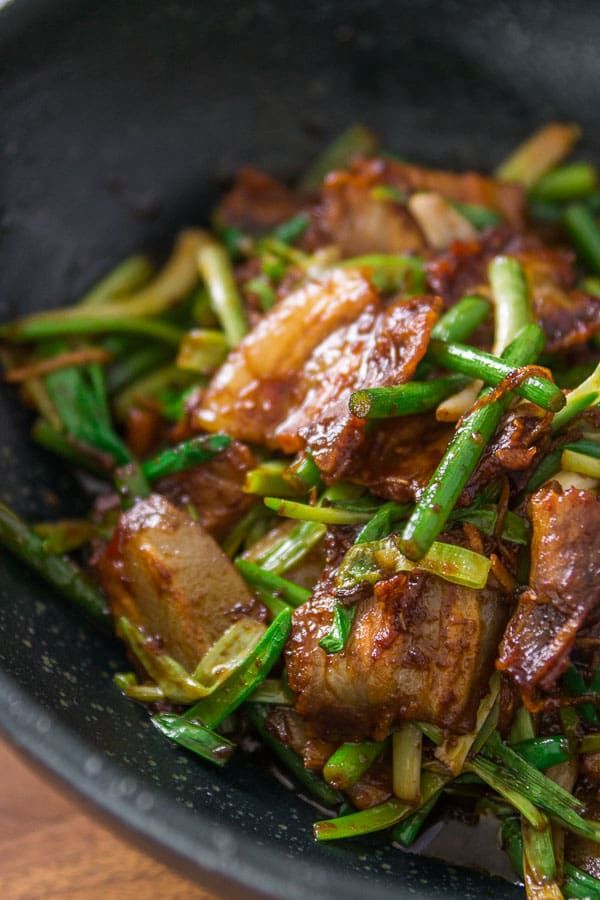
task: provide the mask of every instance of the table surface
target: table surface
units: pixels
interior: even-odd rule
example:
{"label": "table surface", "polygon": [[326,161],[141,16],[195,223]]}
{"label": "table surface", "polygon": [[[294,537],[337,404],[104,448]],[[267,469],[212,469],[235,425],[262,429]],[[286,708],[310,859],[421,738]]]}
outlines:
{"label": "table surface", "polygon": [[205,900],[217,900],[216,896],[192,884],[116,837],[35,773],[7,745],[0,741],[0,880],[2,900],[104,900],[108,897],[118,900]]}

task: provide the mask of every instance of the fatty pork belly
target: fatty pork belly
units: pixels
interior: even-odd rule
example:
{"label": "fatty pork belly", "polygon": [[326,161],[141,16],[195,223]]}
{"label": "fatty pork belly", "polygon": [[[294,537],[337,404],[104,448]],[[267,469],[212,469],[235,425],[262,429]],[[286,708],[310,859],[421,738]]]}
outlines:
{"label": "fatty pork belly", "polygon": [[580,346],[600,331],[600,299],[576,287],[577,275],[572,250],[544,247],[539,238],[531,234],[519,235],[508,229],[498,229],[470,241],[458,241],[427,264],[428,280],[432,290],[441,295],[449,306],[463,295],[474,292],[490,292],[487,272],[489,261],[496,255],[512,255],[521,263],[530,292],[534,314],[546,335],[546,351],[554,352]]}
{"label": "fatty pork belly", "polygon": [[144,630],[150,639],[191,672],[210,647],[232,623],[243,616],[258,617],[257,604],[234,567],[215,541],[200,525],[162,496],[155,494],[146,499],[138,500],[130,510],[122,513],[113,537],[96,564],[96,571],[115,618],[124,616]]}
{"label": "fatty pork belly", "polygon": [[509,623],[500,648],[498,667],[511,675],[526,699],[532,701],[536,689],[551,690],[567,667],[577,633],[600,600],[600,501],[590,492],[573,487],[563,490],[557,482],[552,482],[533,495],[529,503],[529,514],[532,525],[530,588],[521,595],[518,606]]}
{"label": "fatty pork belly", "polygon": [[[405,202],[414,194],[424,192],[431,193],[451,201],[484,205],[497,212],[502,220],[515,227],[521,227],[523,222],[524,196],[521,187],[472,172],[454,173],[420,167],[382,158],[356,161],[349,169],[332,172],[324,181],[319,201],[311,212],[312,224],[304,243],[311,248],[329,243],[338,246],[343,256],[353,256],[370,253],[396,253],[419,252],[427,248],[427,239]],[[377,188],[391,188],[396,192],[386,195]]]}
{"label": "fatty pork belly", "polygon": [[350,414],[347,404],[352,391],[360,387],[395,384],[410,380],[427,349],[431,330],[442,307],[438,298],[427,296],[396,300],[384,306],[367,275],[358,270],[336,270],[316,281],[309,282],[276,305],[229,356],[192,412],[191,427],[212,431],[222,430],[238,439],[267,446],[289,454],[308,448],[324,475],[334,480],[349,473],[365,440],[365,421]]}
{"label": "fatty pork belly", "polygon": [[459,586],[423,572],[402,573],[378,583],[367,595],[360,595],[350,636],[342,652],[329,655],[318,643],[330,631],[336,599],[335,576],[339,563],[352,538],[342,529],[331,529],[328,539],[328,563],[311,599],[294,612],[292,631],[286,653],[287,682],[295,695],[295,709],[315,734],[324,739],[357,741],[370,738],[381,739],[402,720],[422,720],[459,733],[473,729],[478,703],[488,687],[498,644],[508,615],[501,590],[491,586],[479,591]]}

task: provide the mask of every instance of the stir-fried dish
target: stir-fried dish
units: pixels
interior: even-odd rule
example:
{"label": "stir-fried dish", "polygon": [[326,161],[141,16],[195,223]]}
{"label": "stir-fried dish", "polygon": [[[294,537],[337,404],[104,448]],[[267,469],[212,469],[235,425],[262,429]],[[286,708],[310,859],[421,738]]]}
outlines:
{"label": "stir-fried dish", "polygon": [[171,255],[158,271],[145,256],[129,257],[74,305],[28,316],[1,326],[4,374],[36,414],[32,438],[75,469],[92,506],[88,517],[27,525],[5,505],[0,505],[0,541],[103,628],[113,628],[126,647],[131,670],[116,675],[116,689],[148,708],[153,723],[170,742],[220,767],[252,734],[324,809],[314,837],[327,842],[383,830],[400,846],[409,848],[442,810],[468,807],[472,816],[494,813],[508,855],[530,898],[600,898],[600,196],[594,166],[565,160],[580,134],[576,126],[553,124],[538,131],[491,175],[432,170],[383,152],[368,129],[356,125],[336,141],[293,188],[253,168],[242,169],[214,212],[211,229],[190,228],[179,235]]}

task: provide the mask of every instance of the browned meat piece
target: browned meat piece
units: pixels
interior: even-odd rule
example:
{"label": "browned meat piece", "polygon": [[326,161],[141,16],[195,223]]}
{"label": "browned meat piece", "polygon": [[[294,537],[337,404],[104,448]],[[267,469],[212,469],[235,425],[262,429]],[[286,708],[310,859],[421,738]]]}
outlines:
{"label": "browned meat piece", "polygon": [[413,415],[378,423],[369,437],[367,445],[350,477],[352,481],[366,486],[375,494],[397,502],[409,502],[417,499],[429,480],[446,449],[454,429],[446,423],[440,423],[432,415]]}
{"label": "browned meat piece", "polygon": [[392,796],[392,767],[391,760],[382,758],[375,762],[372,766],[358,782],[345,791],[354,806],[358,809],[367,809],[384,802]]}
{"label": "browned meat piece", "polygon": [[310,735],[307,731],[306,724],[290,707],[275,707],[270,711],[266,723],[267,727],[280,741],[288,746],[302,757],[306,768],[321,771],[325,764],[336,748],[335,744]]}
{"label": "browned meat piece", "polygon": [[471,172],[460,174],[428,169],[383,159],[359,160],[347,170],[331,173],[325,181],[320,202],[313,211],[313,225],[306,239],[307,245],[312,247],[328,243],[336,243],[345,257],[375,252],[388,253],[417,252],[427,245],[415,220],[402,205],[372,196],[374,188],[380,186],[394,187],[407,196],[419,191],[437,192],[450,200],[485,205],[500,213],[507,222],[515,227],[521,227],[523,220],[524,196],[521,187]]}
{"label": "browned meat piece", "polygon": [[540,409],[527,401],[522,401],[506,414],[497,432],[486,449],[482,458],[461,497],[460,504],[466,506],[473,502],[484,487],[500,476],[507,476],[512,490],[518,491],[524,488],[541,457],[548,451],[551,435],[551,419]]}
{"label": "browned meat piece", "polygon": [[535,235],[516,235],[505,229],[493,232],[473,241],[454,243],[451,248],[430,261],[427,266],[429,282],[433,290],[443,296],[446,302],[451,304],[465,294],[479,290],[488,291],[487,267],[491,258],[500,254],[514,255],[521,263],[530,288],[534,312],[547,337],[546,350],[553,352],[584,343],[600,330],[600,299],[575,288],[576,274],[572,251],[545,248]]}
{"label": "browned meat piece", "polygon": [[241,443],[236,442],[232,444],[215,459],[161,480],[156,487],[158,492],[165,496],[171,501],[184,509],[191,503],[201,525],[218,540],[222,540],[256,501],[256,497],[244,493],[242,489],[247,471],[256,465],[255,457],[249,448]]}
{"label": "browned meat piece", "polygon": [[571,251],[545,249],[537,251],[524,250],[516,255],[523,266],[532,296],[535,314],[547,335],[547,350],[554,351],[584,343],[600,330],[600,299],[574,288],[576,278],[573,266],[573,255]]}
{"label": "browned meat piece", "polygon": [[377,301],[377,295],[367,277],[359,272],[338,270],[329,276],[309,283],[277,304],[231,354],[212,380],[199,405],[192,413],[192,423],[196,428],[212,431],[222,430],[236,438],[258,444],[276,445],[274,434],[277,425],[287,413],[292,403],[302,369],[316,347],[335,330],[354,321],[361,312]]}
{"label": "browned meat piece", "polygon": [[339,271],[294,293],[273,308],[232,354],[214,378],[191,418],[194,426],[210,430],[223,430],[236,437],[292,453],[308,446],[321,470],[330,478],[339,477],[352,468],[356,452],[364,440],[365,422],[351,415],[347,407],[351,391],[359,387],[399,383],[410,379],[424,354],[442,303],[434,296],[398,301],[384,308],[366,277],[359,272]]}
{"label": "browned meat piece", "polygon": [[340,477],[350,471],[364,442],[366,423],[349,413],[348,402],[352,391],[360,387],[396,384],[410,380],[426,351],[431,330],[438,317],[442,305],[435,297],[421,297],[395,302],[384,310],[380,302],[372,304],[352,325],[337,330],[314,351],[301,376],[297,395],[305,398],[276,429],[278,446],[286,452],[294,452],[308,446],[317,465],[328,478]]}
{"label": "browned meat piece", "polygon": [[137,501],[134,507],[121,515],[115,534],[96,565],[96,571],[115,617],[125,616],[161,642],[167,652],[191,672],[209,648],[234,621],[245,615],[256,617],[254,600],[240,576],[211,536],[187,515],[155,493],[147,499]]}
{"label": "browned meat piece", "polygon": [[271,176],[251,167],[239,169],[232,189],[222,198],[216,212],[217,221],[222,225],[239,228],[243,231],[252,234],[270,231],[302,210],[303,201],[281,182]]}
{"label": "browned meat piece", "polygon": [[423,720],[460,733],[472,729],[479,700],[487,688],[506,614],[499,591],[489,588],[479,591],[462,588],[423,573],[400,574],[377,585],[372,595],[359,600],[351,634],[343,652],[328,655],[318,644],[330,629],[335,598],[333,576],[348,540],[331,535],[330,562],[311,600],[295,611],[291,636],[286,653],[288,683],[296,695],[295,709],[324,740],[359,740],[384,737],[394,725],[403,720]]}
{"label": "browned meat piece", "polygon": [[600,528],[600,501],[589,492],[573,488],[564,491],[554,482],[538,491],[530,500],[529,511],[532,528],[530,589],[521,595],[518,607],[508,626],[500,648],[498,667],[512,675],[524,694],[530,698],[538,687],[549,691],[569,664],[569,657],[577,632],[600,599],[600,543],[597,538]]}
{"label": "browned meat piece", "polygon": [[370,162],[362,162],[348,171],[333,172],[324,182],[320,203],[312,211],[312,226],[304,243],[310,248],[330,243],[337,245],[343,257],[349,257],[372,253],[403,253],[420,251],[426,244],[418,226],[406,209],[386,199],[379,199],[373,196],[373,188],[383,184],[380,173]]}

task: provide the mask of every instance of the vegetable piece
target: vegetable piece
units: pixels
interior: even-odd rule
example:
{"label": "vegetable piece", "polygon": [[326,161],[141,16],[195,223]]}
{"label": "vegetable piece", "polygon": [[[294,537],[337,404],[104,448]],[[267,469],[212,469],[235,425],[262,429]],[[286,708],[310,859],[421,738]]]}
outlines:
{"label": "vegetable piece", "polygon": [[329,757],[323,769],[323,775],[326,781],[338,790],[346,790],[358,782],[363,775],[368,771],[384,749],[385,742],[370,742],[366,741],[358,743],[344,743]]}
{"label": "vegetable piece", "polygon": [[411,504],[399,504],[390,501],[390,502],[383,504],[361,530],[356,537],[355,544],[360,544],[380,540],[389,536],[392,530],[394,522],[406,517],[412,508]]}
{"label": "vegetable piece", "polygon": [[221,767],[225,765],[235,750],[235,744],[201,724],[183,721],[177,715],[162,713],[152,717],[151,721],[159,731],[179,745],[201,757]]}
{"label": "vegetable piece", "polygon": [[325,176],[332,170],[346,167],[355,157],[372,155],[376,151],[378,142],[374,134],[365,126],[361,124],[355,124],[341,134],[322,152],[305,173],[299,184],[300,190],[306,193],[312,193],[318,191]]}
{"label": "vegetable piece", "polygon": [[45,552],[49,555],[61,555],[80,548],[91,540],[95,533],[94,525],[88,519],[64,519],[59,521],[34,524],[32,530],[43,539]]}
{"label": "vegetable piece", "polygon": [[[317,822],[314,827],[314,833],[317,840],[322,841],[358,836],[382,830],[390,827],[405,819],[414,811],[414,807],[395,798],[371,808],[333,819]],[[423,804],[427,803],[438,789],[443,779],[426,777],[424,776],[421,782],[421,795]]]}
{"label": "vegetable piece", "polygon": [[135,462],[131,462],[117,469],[114,474],[114,481],[115,487],[121,499],[122,505],[124,509],[130,509],[136,502],[139,499],[147,498],[150,494],[150,485],[139,463]]}
{"label": "vegetable piece", "polygon": [[141,467],[144,474],[150,481],[154,481],[212,460],[225,450],[231,443],[231,438],[223,434],[206,435],[195,437],[168,448],[158,455],[142,463]]}
{"label": "vegetable piece", "polygon": [[549,202],[556,201],[569,201],[586,197],[595,191],[597,186],[597,173],[593,166],[584,162],[576,162],[550,170],[537,181],[530,191],[530,197],[536,200]]}
{"label": "vegetable piece", "polygon": [[0,501],[0,544],[32,568],[68,600],[79,608],[96,623],[104,627],[110,622],[107,604],[100,590],[88,580],[82,571],[70,560],[61,556],[48,556],[43,539],[30,530],[24,522],[7,505]]}
{"label": "vegetable piece", "polygon": [[515,258],[507,256],[498,256],[491,260],[488,269],[488,274],[494,300],[494,341],[492,354],[499,357],[522,329],[532,321],[528,289],[523,270],[520,264]]}
{"label": "vegetable piece", "polygon": [[300,522],[297,527],[274,546],[264,555],[255,560],[265,569],[280,575],[292,568],[302,559],[318,544],[322,541],[326,533],[326,526],[321,523],[313,522]]}
{"label": "vegetable piece", "polygon": [[275,511],[278,515],[309,522],[316,522],[328,525],[346,525],[359,524],[367,521],[372,517],[370,512],[355,511],[331,506],[316,506],[276,497],[265,497],[264,502],[268,509]]}
{"label": "vegetable piece", "polygon": [[[93,307],[94,315],[83,315],[83,310],[77,315],[57,314],[51,319],[49,313],[43,313],[5,325],[0,326],[0,338],[13,342],[27,342],[67,336],[112,333],[132,334],[151,338],[155,340],[178,346],[185,333],[181,329],[161,320],[122,315],[100,315],[100,311]],[[100,309],[113,310],[113,304]]]}
{"label": "vegetable piece", "polygon": [[319,646],[328,653],[337,653],[343,650],[349,636],[356,612],[355,605],[348,607],[344,606],[340,603],[336,603],[333,612],[333,619],[330,631],[319,642]]}
{"label": "vegetable piece", "polygon": [[[562,681],[568,693],[572,696],[576,697],[589,693],[584,677],[576,666],[571,665],[564,674]],[[587,702],[583,702],[578,707],[578,711],[581,715],[583,719],[592,725],[598,725],[598,716],[593,704]]]}
{"label": "vegetable piece", "polygon": [[[564,868],[564,879],[561,896],[574,900],[579,897],[583,900],[600,900],[600,881],[566,861]],[[513,817],[502,820],[502,840],[504,848],[516,872],[523,877],[523,845],[521,833],[517,819]],[[558,899],[558,894],[552,895]]]}
{"label": "vegetable piece", "polygon": [[261,588],[278,595],[290,605],[296,607],[306,602],[311,596],[311,592],[289,580],[250,561],[239,557],[234,561],[237,568],[245,579],[251,586]]}
{"label": "vegetable piece", "polygon": [[212,307],[223,327],[227,339],[231,347],[236,346],[248,331],[248,325],[243,303],[238,291],[228,254],[222,246],[212,241],[208,241],[198,251],[198,262],[200,271],[207,285],[210,294]]}
{"label": "vegetable piece", "polygon": [[[117,633],[127,644],[150,677],[157,683],[166,698],[176,703],[189,704],[210,695],[230,673],[231,669],[227,666],[215,666],[209,673],[207,665],[201,674],[207,680],[204,684],[168,654],[155,652],[152,640],[138,627],[131,623],[127,617],[121,616],[117,623]],[[253,648],[264,631],[259,622],[240,619],[244,628],[242,645],[246,656],[249,648]],[[236,628],[236,634],[240,633],[240,629]]]}
{"label": "vegetable piece", "polygon": [[600,274],[600,229],[592,213],[582,203],[570,204],[565,211],[563,219],[566,229],[578,252],[595,274]]}
{"label": "vegetable piece", "polygon": [[528,821],[522,820],[524,880],[527,898],[543,898],[543,900],[562,900],[563,896],[556,879],[557,873],[553,841],[553,832],[551,824],[547,820],[542,830],[532,827]]}
{"label": "vegetable piece", "polygon": [[[82,369],[74,367],[52,372],[45,377],[45,383],[48,394],[59,415],[63,428],[84,451],[86,446],[107,455],[114,460],[114,464],[119,465],[131,462],[133,456],[113,428],[107,401],[103,372],[99,365],[93,364]],[[60,342],[51,346],[60,351],[64,345]]]}
{"label": "vegetable piece", "polygon": [[368,270],[373,283],[378,290],[385,293],[399,291],[409,294],[415,294],[423,292],[426,286],[424,263],[423,259],[417,256],[382,254],[371,254],[363,256],[346,259],[336,265],[336,267],[348,269],[355,268]]}
{"label": "vegetable piece", "polygon": [[490,681],[489,690],[479,703],[476,719],[475,729],[468,734],[458,737],[452,736],[444,740],[436,749],[435,756],[444,767],[455,776],[461,773],[468,755],[473,749],[481,733],[485,733],[486,724],[494,717],[494,711],[497,711],[498,699],[500,688],[500,678],[495,672]]}
{"label": "vegetable piece", "polygon": [[273,236],[276,240],[281,241],[287,244],[294,244],[304,233],[310,223],[310,218],[307,213],[301,212],[276,227],[273,231]]}
{"label": "vegetable piece", "polygon": [[354,415],[360,418],[377,419],[428,412],[435,409],[442,400],[460,390],[469,383],[469,378],[455,374],[422,382],[414,381],[404,384],[384,387],[366,388],[354,392],[349,399],[349,408]]}
{"label": "vegetable piece", "polygon": [[424,770],[421,777],[421,793],[429,798],[416,810],[395,828],[392,833],[392,838],[403,846],[408,847],[414,843],[426,820],[439,798],[446,783],[446,779],[436,773]]}
{"label": "vegetable piece", "polygon": [[561,468],[566,471],[574,472],[595,479],[600,479],[600,459],[592,457],[583,453],[576,452],[570,449],[565,449],[562,454],[561,459]]}
{"label": "vegetable piece", "polygon": [[216,728],[242,703],[249,697],[264,680],[279,657],[287,639],[291,626],[291,611],[287,609],[281,612],[270,625],[258,643],[242,665],[211,695],[200,701],[184,713],[182,718],[188,721],[198,720],[210,728]]}
{"label": "vegetable piece", "polygon": [[310,453],[302,453],[283,473],[283,478],[288,481],[296,493],[304,494],[313,489],[321,487],[321,476],[320,472]]}
{"label": "vegetable piece", "polygon": [[266,678],[249,697],[248,702],[255,703],[262,703],[276,705],[292,705],[293,696],[282,679],[272,679]]}
{"label": "vegetable piece", "polygon": [[397,798],[413,805],[419,804],[420,798],[422,733],[418,727],[410,722],[405,722],[393,735],[393,793]]}
{"label": "vegetable piece", "polygon": [[[461,344],[450,344],[439,341],[431,340],[428,352],[437,363],[445,368],[471,377],[478,378],[491,385],[498,385],[517,371],[494,356],[476,348]],[[565,406],[565,398],[561,390],[549,379],[537,375],[533,375],[514,388],[515,393],[544,408],[555,412]]]}
{"label": "vegetable piece", "polygon": [[245,493],[266,497],[273,495],[286,498],[298,496],[298,492],[285,476],[288,467],[286,462],[282,460],[268,460],[247,472],[243,489]]}
{"label": "vegetable piece", "polygon": [[416,568],[427,571],[453,583],[477,589],[483,588],[486,584],[491,565],[490,560],[480,554],[462,547],[441,542],[434,542],[425,556],[415,563],[407,558],[400,549],[400,539],[396,534],[378,541],[352,545],[346,554],[336,576],[336,586],[339,592],[347,592],[355,590],[357,586],[363,583],[373,584],[400,571],[410,571]]}
{"label": "vegetable piece", "polygon": [[75,350],[66,350],[49,357],[35,360],[22,366],[7,369],[4,379],[7,383],[18,383],[41,377],[55,371],[66,368],[86,366],[92,363],[106,363],[110,361],[112,355],[102,348],[85,347]]}
{"label": "vegetable piece", "polygon": [[305,768],[301,757],[290,748],[277,739],[266,726],[265,721],[267,711],[259,704],[252,702],[245,707],[246,714],[264,743],[270,748],[301,785],[308,790],[311,795],[327,806],[337,806],[342,800],[341,795],[313,771]]}
{"label": "vegetable piece", "polygon": [[62,457],[70,463],[91,472],[96,475],[106,478],[110,475],[114,462],[108,454],[92,453],[89,449],[76,444],[70,437],[60,430],[56,430],[43,419],[38,419],[34,424],[32,431],[32,437],[38,444]]}
{"label": "vegetable piece", "polygon": [[454,241],[467,241],[475,239],[478,233],[468,218],[463,215],[444,197],[439,193],[427,191],[413,193],[407,203],[409,209],[425,236],[427,243],[436,250],[444,250]]}
{"label": "vegetable piece", "polygon": [[226,358],[229,349],[226,336],[220,331],[208,329],[192,329],[182,339],[177,359],[177,368],[205,375],[210,374],[218,368]]}
{"label": "vegetable piece", "polygon": [[541,177],[564,159],[570,152],[582,133],[578,125],[555,123],[550,123],[536,132],[516,149],[496,170],[496,177],[508,181],[516,181],[528,188],[532,187]]}
{"label": "vegetable piece", "polygon": [[459,342],[466,341],[477,327],[487,319],[490,309],[489,301],[476,295],[467,295],[461,299],[442,316],[434,326],[431,333],[432,339],[449,342]]}
{"label": "vegetable piece", "polygon": [[[501,398],[480,406],[462,421],[429,483],[419,500],[404,530],[400,546],[408,559],[417,560],[424,556],[444,526],[454,506],[494,433],[511,398],[509,394]],[[544,337],[542,330],[534,323],[523,328],[517,337],[502,354],[502,359],[512,366],[528,365],[535,360],[543,345]],[[489,388],[483,396],[489,396]]]}
{"label": "vegetable piece", "polygon": [[147,283],[155,272],[147,257],[140,255],[133,255],[125,259],[93,285],[79,301],[80,306],[94,306],[110,302],[130,294]]}
{"label": "vegetable piece", "polygon": [[486,206],[476,204],[451,201],[451,205],[477,230],[483,230],[494,227],[501,224],[502,220],[499,214],[495,211]]}
{"label": "vegetable piece", "polygon": [[526,739],[512,745],[514,751],[516,752],[537,769],[543,770],[566,761],[570,757],[567,737],[563,735],[555,735],[546,737],[534,737]]}
{"label": "vegetable piece", "polygon": [[[586,808],[582,802],[536,769],[509,747],[502,743],[496,732],[487,743],[483,751],[488,760],[492,758],[498,759],[503,767],[503,778],[509,780],[514,790],[559,821],[566,829],[600,843],[600,823],[581,818]],[[544,827],[538,824],[526,816],[534,827]]]}
{"label": "vegetable piece", "polygon": [[[474,506],[454,510],[450,518],[451,523],[462,522],[467,522],[476,526],[479,530],[488,535],[494,535],[498,515],[497,506],[482,506],[472,505]],[[501,536],[503,540],[523,545],[529,545],[530,531],[527,521],[509,510],[505,511]]]}
{"label": "vegetable piece", "polygon": [[517,791],[511,774],[488,759],[478,756],[465,765],[466,770],[477,774],[482,780],[514,806],[535,828],[543,829],[547,820],[543,813],[539,811],[527,797]]}
{"label": "vegetable piece", "polygon": [[391,827],[406,818],[413,810],[412,806],[401,801],[395,797],[385,802],[373,807],[333,819],[316,822],[313,828],[315,838],[319,841],[326,841],[354,837],[380,831]]}
{"label": "vegetable piece", "polygon": [[600,399],[600,363],[594,370],[591,375],[567,395],[565,406],[555,416],[552,423],[552,429],[555,433],[561,430],[578,414],[590,406],[595,405]]}
{"label": "vegetable piece", "polygon": [[105,332],[138,332],[154,336],[158,339],[168,340],[178,344],[182,334],[180,330],[164,322],[147,320],[151,317],[160,315],[184,299],[198,281],[196,258],[198,250],[208,239],[207,232],[191,229],[180,234],[171,256],[160,273],[147,285],[135,294],[119,301],[100,305],[78,306],[39,313],[24,317],[0,329],[1,333],[10,340],[34,340],[62,334]]}
{"label": "vegetable piece", "polygon": [[106,384],[108,393],[112,395],[122,390],[137,379],[145,375],[166,363],[171,361],[173,356],[173,350],[170,346],[158,343],[151,343],[150,345],[144,346],[117,359],[108,368],[106,372]]}

